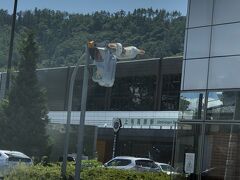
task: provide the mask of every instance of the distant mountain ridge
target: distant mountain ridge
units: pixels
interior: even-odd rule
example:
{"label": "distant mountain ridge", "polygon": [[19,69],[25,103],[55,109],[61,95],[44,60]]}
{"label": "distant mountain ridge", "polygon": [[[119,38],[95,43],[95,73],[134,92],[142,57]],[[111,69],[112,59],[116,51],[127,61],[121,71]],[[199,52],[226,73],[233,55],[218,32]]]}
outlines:
{"label": "distant mountain ridge", "polygon": [[[185,16],[182,16],[178,11],[168,12],[164,9],[158,10],[154,10],[150,8],[146,9],[136,9],[133,13],[121,11],[112,14],[106,11],[96,12],[92,14],[74,14],[46,9],[41,10],[36,8],[34,11],[23,11],[17,13],[16,29],[14,45],[13,60],[13,66],[17,66],[20,56],[18,51],[20,35],[27,29],[32,29],[35,33],[39,48],[38,68],[47,67],[63,66],[74,65],[77,61],[81,54],[83,49],[83,45],[89,40],[94,40],[100,42],[104,41],[115,42],[119,42],[125,45],[133,45],[146,50],[146,54],[143,58],[147,58],[162,57],[174,55],[180,55],[183,53],[183,49],[185,25]],[[0,9],[0,69],[5,69],[7,64],[8,51],[9,45],[11,25],[11,15],[9,15],[7,11]]]}

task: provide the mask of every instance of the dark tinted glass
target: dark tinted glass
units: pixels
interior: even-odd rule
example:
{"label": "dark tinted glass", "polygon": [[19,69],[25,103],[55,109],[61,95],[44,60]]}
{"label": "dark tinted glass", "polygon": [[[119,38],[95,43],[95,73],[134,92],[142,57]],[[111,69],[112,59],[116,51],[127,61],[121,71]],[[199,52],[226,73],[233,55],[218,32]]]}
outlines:
{"label": "dark tinted glass", "polygon": [[162,89],[161,104],[160,110],[165,111],[177,111],[179,108],[180,83],[181,81],[181,74],[170,74],[168,75],[163,75]]}
{"label": "dark tinted glass", "polygon": [[102,87],[95,83],[91,80],[89,82],[88,93],[87,106],[87,110],[94,111],[103,111],[105,110],[106,98],[106,90],[109,88]]}
{"label": "dark tinted glass", "polygon": [[[117,110],[128,111],[134,111],[173,110],[178,110],[178,104],[180,84],[180,70],[181,60],[165,60],[160,63],[161,60],[145,60],[147,61],[122,62],[118,62],[116,72],[116,79],[113,87],[109,88],[102,87],[95,83],[91,79],[92,71],[90,66],[87,105],[87,110],[92,111]],[[47,92],[48,106],[50,111],[59,111],[66,110],[69,90],[69,85],[73,67],[64,67],[62,68],[55,68],[39,70],[37,72],[39,80],[41,86],[45,88]],[[83,73],[83,66],[81,66],[78,71],[75,81],[72,108],[75,112],[80,110]]]}
{"label": "dark tinted glass", "polygon": [[147,160],[136,160],[136,165],[139,166],[152,168],[156,168],[157,166],[153,161]]}
{"label": "dark tinted glass", "polygon": [[123,159],[116,159],[108,163],[108,166],[126,166],[130,164],[131,162],[131,160]]}
{"label": "dark tinted glass", "polygon": [[18,162],[31,162],[31,159],[27,158],[17,157],[13,156],[8,158],[9,161]]}
{"label": "dark tinted glass", "polygon": [[64,68],[48,69],[38,70],[37,73],[39,81],[39,83],[47,92],[47,98],[48,106],[50,110],[64,110],[65,106],[66,106],[65,103],[68,84],[68,79],[69,68],[66,67]]}
{"label": "dark tinted glass", "polygon": [[239,169],[240,165],[239,157],[240,149],[239,145],[240,129],[240,125],[222,124],[210,124],[206,126],[205,138],[204,149],[203,163],[202,174],[202,180],[216,179],[220,180],[227,179],[240,179],[240,173]]}
{"label": "dark tinted glass", "polygon": [[110,109],[113,110],[122,110],[129,111],[133,110],[138,111],[143,110],[147,111],[148,110],[153,110],[154,102],[155,82],[156,78],[153,76],[147,76],[143,77],[126,77],[117,79],[113,88],[112,87],[111,104]]}
{"label": "dark tinted glass", "polygon": [[192,164],[191,168],[196,174],[197,170],[197,169],[201,160],[199,155],[200,151],[200,145],[202,137],[201,135],[202,129],[202,125],[198,124],[184,124],[180,123],[182,124],[178,124],[177,131],[176,150],[175,149],[174,168],[178,171],[183,173],[187,170],[189,170],[187,166],[185,165],[187,152],[188,153],[194,154],[194,159],[191,160]]}
{"label": "dark tinted glass", "polygon": [[210,120],[240,120],[240,92],[238,91],[228,91],[222,92],[224,91],[220,91],[216,92],[209,92],[208,96],[207,115],[207,119]]}

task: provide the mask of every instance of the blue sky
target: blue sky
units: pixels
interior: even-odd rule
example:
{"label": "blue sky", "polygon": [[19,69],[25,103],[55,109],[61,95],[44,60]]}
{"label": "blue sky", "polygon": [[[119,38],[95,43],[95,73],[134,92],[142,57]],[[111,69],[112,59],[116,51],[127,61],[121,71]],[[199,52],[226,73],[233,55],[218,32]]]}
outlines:
{"label": "blue sky", "polygon": [[[187,0],[18,0],[18,10],[34,9],[36,7],[40,9],[47,8],[57,10],[65,11],[73,13],[90,13],[95,11],[104,10],[111,12],[115,12],[121,9],[125,11],[132,11],[136,8],[146,8],[151,7],[154,9],[161,9],[163,8],[170,11],[175,10],[181,11],[184,16],[186,14]],[[14,0],[0,0],[0,9],[7,9],[11,14],[12,12]]]}

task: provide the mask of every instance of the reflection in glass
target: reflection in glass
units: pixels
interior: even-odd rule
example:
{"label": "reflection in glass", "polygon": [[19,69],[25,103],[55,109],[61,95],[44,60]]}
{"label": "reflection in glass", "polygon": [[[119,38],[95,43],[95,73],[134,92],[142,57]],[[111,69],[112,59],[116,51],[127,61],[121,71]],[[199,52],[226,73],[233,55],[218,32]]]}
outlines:
{"label": "reflection in glass", "polygon": [[210,92],[208,97],[207,114],[207,119],[213,120],[218,119],[220,120],[225,119],[233,119],[235,102],[235,93],[233,92]]}
{"label": "reflection in glass", "polygon": [[98,84],[91,81],[89,82],[88,93],[87,110],[94,111],[103,111],[105,110],[106,100],[106,92],[107,88],[99,86]]}
{"label": "reflection in glass", "polygon": [[176,144],[175,157],[174,166],[177,171],[183,173],[185,173],[185,169],[186,153],[192,153],[195,155],[194,173],[192,174],[196,174],[198,170],[200,160],[199,157],[200,148],[201,136],[202,125],[198,124],[179,124],[177,128],[177,137]]}
{"label": "reflection in glass", "polygon": [[240,96],[240,92],[232,91],[226,91],[224,92],[209,92],[208,96],[207,115],[207,119],[210,120],[239,120],[239,110]]}
{"label": "reflection in glass", "polygon": [[154,105],[154,96],[156,85],[156,77],[154,76],[146,76],[142,77],[130,77],[116,78],[115,84],[114,85],[112,89],[110,110],[125,110],[129,111],[134,110],[138,111],[141,110],[146,110],[144,111],[152,110]]}
{"label": "reflection in glass", "polygon": [[179,108],[180,109],[179,118],[182,119],[190,120],[197,119],[202,119],[203,117],[203,107],[205,96],[203,92],[188,92],[186,93],[181,93],[180,97],[180,101]]}
{"label": "reflection in glass", "polygon": [[159,110],[164,111],[174,111],[178,110],[179,106],[179,95],[181,78],[181,74],[166,74],[168,75],[163,75],[162,82],[163,85],[162,90],[161,102],[161,106]]}
{"label": "reflection in glass", "polygon": [[47,69],[42,69],[37,71],[37,74],[40,86],[44,88],[46,91],[48,107],[51,111],[62,111],[66,109],[66,104],[65,104],[67,92],[67,85],[68,87],[67,80],[68,82],[67,76],[70,70],[68,67],[65,67],[61,68],[52,68],[51,70]]}
{"label": "reflection in glass", "polygon": [[203,164],[202,175],[202,180],[216,179],[221,180],[225,180],[240,179],[240,173],[239,169],[240,165],[240,156],[239,158],[240,146],[239,138],[240,132],[240,125],[229,125],[231,124],[219,125],[215,124],[213,125],[206,125],[205,141],[204,148]]}

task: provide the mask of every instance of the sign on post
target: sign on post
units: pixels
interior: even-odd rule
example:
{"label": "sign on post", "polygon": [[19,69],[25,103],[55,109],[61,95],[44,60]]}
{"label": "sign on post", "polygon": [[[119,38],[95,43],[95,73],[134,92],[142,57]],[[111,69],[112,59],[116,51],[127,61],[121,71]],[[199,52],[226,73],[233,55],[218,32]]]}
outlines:
{"label": "sign on post", "polygon": [[115,119],[113,121],[113,127],[114,133],[117,133],[119,131],[122,126],[121,119],[119,118]]}
{"label": "sign on post", "polygon": [[184,169],[185,173],[189,174],[194,173],[194,169],[195,157],[195,153],[185,153],[185,165]]}

